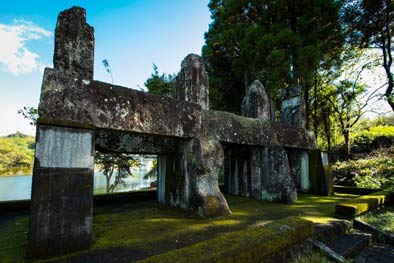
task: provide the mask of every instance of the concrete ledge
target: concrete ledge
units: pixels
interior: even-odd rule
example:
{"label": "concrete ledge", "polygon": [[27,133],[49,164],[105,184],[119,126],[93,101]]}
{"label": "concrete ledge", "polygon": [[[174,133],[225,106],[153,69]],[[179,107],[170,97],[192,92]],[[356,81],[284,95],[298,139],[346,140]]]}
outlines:
{"label": "concrete ledge", "polygon": [[387,191],[380,191],[371,194],[362,196],[336,204],[335,207],[335,211],[336,213],[346,217],[354,217],[361,214],[372,210],[381,205],[390,201],[391,197],[391,192]]}
{"label": "concrete ledge", "polygon": [[295,217],[288,217],[265,225],[246,229],[221,235],[212,239],[159,255],[153,256],[137,262],[140,263],[155,263],[166,262],[189,263],[218,263],[231,262],[235,263],[254,262],[262,262],[269,261],[273,254],[282,252],[283,250],[303,241],[312,235],[314,230],[314,224],[310,221]]}

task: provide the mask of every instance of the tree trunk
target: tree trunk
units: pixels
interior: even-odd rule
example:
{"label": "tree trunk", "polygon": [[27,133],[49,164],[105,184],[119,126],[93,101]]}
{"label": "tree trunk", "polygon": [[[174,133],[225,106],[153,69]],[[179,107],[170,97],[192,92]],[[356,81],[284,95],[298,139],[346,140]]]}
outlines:
{"label": "tree trunk", "polygon": [[329,116],[330,118],[329,110],[327,106],[326,105],[322,105],[322,115],[323,123],[325,134],[325,135],[327,142],[327,151],[330,152],[331,150],[331,130]]}
{"label": "tree trunk", "polygon": [[318,104],[317,95],[318,97],[317,90],[317,67],[315,67],[314,84],[314,93],[313,110],[313,122],[315,137],[315,138],[317,142],[318,134],[318,118],[319,120],[317,113]]}
{"label": "tree trunk", "polygon": [[304,87],[304,98],[305,102],[306,120],[306,129],[309,130],[310,130],[310,119],[309,121],[310,115],[310,108],[309,91],[309,86],[307,82],[305,82]]}
{"label": "tree trunk", "polygon": [[342,133],[344,137],[346,150],[346,159],[348,159],[350,155],[351,151],[350,149],[349,136],[349,130],[345,128],[345,129],[342,130]]}

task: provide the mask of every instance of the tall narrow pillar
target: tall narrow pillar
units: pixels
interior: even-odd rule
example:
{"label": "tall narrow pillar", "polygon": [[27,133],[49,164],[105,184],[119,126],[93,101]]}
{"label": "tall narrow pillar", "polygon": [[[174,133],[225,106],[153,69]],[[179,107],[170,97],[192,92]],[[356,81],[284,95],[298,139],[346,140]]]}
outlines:
{"label": "tall narrow pillar", "polygon": [[[173,198],[168,201],[171,205],[194,211],[203,217],[211,217],[227,215],[231,213],[226,200],[218,187],[218,177],[224,158],[223,150],[221,144],[212,136],[205,134],[201,130],[201,134],[195,138],[183,141],[179,146],[179,154],[175,165],[180,165],[175,170],[175,177],[177,177],[177,183],[172,186],[168,185],[166,191],[172,193]],[[189,54],[182,62],[180,71],[177,77],[177,99],[186,101],[200,105],[203,110],[209,109],[209,100],[208,77],[203,60],[200,56],[193,54]]]}
{"label": "tall narrow pillar", "polygon": [[[283,89],[281,93],[282,98],[281,117],[281,122],[284,124],[288,124],[306,129],[306,106],[301,87],[299,86],[294,86],[287,89]],[[291,168],[291,172],[296,184],[297,189],[307,193],[310,189],[309,168],[309,159],[308,154],[305,150],[297,149],[288,149],[287,152],[289,156],[290,164]]]}
{"label": "tall narrow pillar", "polygon": [[[48,125],[48,120],[38,119],[35,158],[34,164],[31,201],[31,212],[28,239],[28,256],[35,258],[47,258],[90,247],[92,240],[93,175],[94,160],[93,156],[94,148],[93,139],[94,135],[92,130],[73,128],[59,127]],[[73,7],[61,12],[58,17],[55,34],[54,69],[47,68],[44,74],[42,86],[42,93],[65,87],[53,85],[53,77],[68,75],[85,82],[93,79],[94,40],[93,29],[86,22],[86,13],[83,8]],[[44,110],[39,106],[39,111],[41,114]]]}
{"label": "tall narrow pillar", "polygon": [[208,76],[205,67],[204,60],[199,56],[195,54],[190,54],[181,62],[181,70],[178,75],[176,80],[177,82],[177,91],[176,89],[178,99],[193,103],[198,104],[204,109],[209,109],[209,85]]}
{"label": "tall narrow pillar", "polygon": [[28,256],[35,258],[45,258],[59,255],[89,247],[92,240],[93,178],[93,167],[94,163],[93,154],[93,132],[89,130],[75,129],[42,125],[38,125],[37,129],[35,159],[33,174],[28,250]]}

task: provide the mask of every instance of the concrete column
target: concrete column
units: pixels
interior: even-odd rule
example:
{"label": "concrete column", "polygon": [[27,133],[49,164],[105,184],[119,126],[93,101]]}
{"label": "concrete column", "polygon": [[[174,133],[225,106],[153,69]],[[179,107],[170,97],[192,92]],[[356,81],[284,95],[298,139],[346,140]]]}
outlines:
{"label": "concrete column", "polygon": [[310,184],[309,171],[309,157],[307,152],[306,151],[302,151],[301,156],[301,191],[305,192],[309,192],[311,183]]}
{"label": "concrete column", "polygon": [[261,165],[262,167],[261,152],[261,148],[257,146],[251,146],[250,149],[250,164],[251,186],[251,196],[256,199],[261,199],[261,193],[262,189],[261,180],[262,176],[262,172]]}
{"label": "concrete column", "polygon": [[35,258],[45,258],[59,255],[89,247],[92,241],[92,219],[93,197],[93,169],[94,161],[93,132],[89,130],[67,128],[41,125],[37,125],[35,160],[34,164],[31,203],[31,211],[28,242],[28,256]]}
{"label": "concrete column", "polygon": [[297,149],[287,149],[287,153],[288,153],[291,170],[292,175],[296,186],[298,190],[300,190],[304,192],[308,192],[310,190],[309,167],[309,159],[308,154],[306,151]]}
{"label": "concrete column", "polygon": [[285,150],[282,146],[276,146],[272,147],[268,147],[262,148],[261,154],[262,166],[262,192],[261,199],[269,201],[278,201],[288,203],[293,202],[297,200],[297,191],[292,177],[289,163],[287,154]]}
{"label": "concrete column", "polygon": [[157,171],[158,179],[157,190],[158,202],[162,204],[165,204],[166,202],[166,194],[165,190],[166,180],[166,156],[164,155],[160,155],[158,156],[157,165]]}

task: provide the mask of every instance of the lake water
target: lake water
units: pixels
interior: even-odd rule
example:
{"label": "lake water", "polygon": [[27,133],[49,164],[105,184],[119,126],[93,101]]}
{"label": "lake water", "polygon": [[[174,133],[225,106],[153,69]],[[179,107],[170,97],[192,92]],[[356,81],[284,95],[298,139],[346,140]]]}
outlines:
{"label": "lake water", "polygon": [[[16,176],[0,176],[0,201],[20,200],[29,199],[31,195],[32,177],[31,175],[20,175]],[[144,179],[144,177],[148,172],[145,170],[132,170],[133,176],[124,179],[125,183],[117,186],[113,192],[126,192],[131,191],[138,190],[150,187],[152,183],[156,181],[156,176],[150,178]],[[95,172],[94,179],[94,194],[106,194],[106,179],[104,175],[99,172]],[[111,182],[112,184],[114,180],[114,175]]]}

